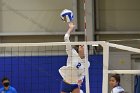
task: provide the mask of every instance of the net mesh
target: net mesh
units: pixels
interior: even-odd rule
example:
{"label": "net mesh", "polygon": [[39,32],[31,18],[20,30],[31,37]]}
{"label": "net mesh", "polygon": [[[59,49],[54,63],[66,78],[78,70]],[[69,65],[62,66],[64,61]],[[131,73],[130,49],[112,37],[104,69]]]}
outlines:
{"label": "net mesh", "polygon": [[[78,45],[89,45],[90,49],[88,53],[88,59],[90,63],[89,73],[85,71],[85,75],[89,74],[89,85],[90,93],[108,93],[104,91],[109,91],[110,93],[111,89],[108,85],[108,79],[109,79],[111,75],[116,73],[121,74],[121,79],[122,83],[121,84],[125,90],[129,93],[133,93],[136,89],[135,85],[135,81],[137,81],[137,76],[139,76],[139,62],[140,56],[139,58],[140,51],[139,49],[135,49],[130,47],[119,46],[112,44],[110,46],[116,47],[121,49],[126,51],[121,51],[110,49],[110,52],[105,49],[108,49],[110,43],[97,41],[97,42],[93,41],[95,42],[74,42],[66,43],[62,42],[42,43],[1,43],[0,46],[0,79],[1,79],[6,76],[10,79],[11,83],[11,85],[15,87],[16,88],[18,92],[23,93],[55,93],[59,93],[60,91],[60,86],[62,79],[60,75],[58,70],[63,66],[65,66],[67,61],[67,54],[65,48],[66,45],[73,45],[71,46]],[[86,93],[86,81],[84,78],[84,81],[81,87],[82,90]],[[97,44],[102,45],[94,48]],[[125,50],[129,50],[132,52],[125,52],[127,51]],[[94,51],[97,49],[99,51]],[[108,53],[106,52],[109,52],[109,56]],[[133,53],[136,52],[138,53]]]}
{"label": "net mesh", "polygon": [[[65,66],[67,61],[67,54],[65,48],[66,43],[61,43],[56,43],[9,43],[4,43],[0,45],[0,80],[4,77],[8,77],[10,79],[11,85],[15,87],[19,93],[59,93],[60,91],[60,86],[62,79],[60,75],[58,70],[63,66]],[[94,53],[92,46],[90,46],[89,54],[90,68],[89,74],[91,79],[90,80],[90,88],[92,93],[101,93],[102,83],[102,55],[93,55]],[[85,78],[84,81],[81,87],[81,88],[85,93],[86,91],[85,86],[86,86],[85,82]],[[72,45],[84,44],[85,43],[81,42],[76,43],[74,41]]]}
{"label": "net mesh", "polygon": [[[0,69],[1,77],[7,76],[6,77],[10,78],[11,82],[11,83],[15,88],[16,86],[17,91],[23,93],[30,93],[28,92],[35,93],[33,92],[39,93],[37,92],[44,93],[53,93],[53,89],[52,84],[56,84],[55,83],[59,84],[59,79],[62,80],[58,77],[59,75],[58,70],[60,66],[64,64],[61,63],[66,60],[66,57],[60,55],[61,50],[58,48],[61,46],[55,47],[57,46],[48,46],[50,47],[45,46],[41,47],[42,46],[36,47],[27,46],[25,47],[9,47],[1,48],[1,54],[0,61],[1,59],[0,66],[1,66]],[[59,89],[56,88],[57,92]],[[60,63],[61,65],[59,65]],[[57,75],[57,79],[56,77]],[[57,86],[59,86],[58,84]]]}

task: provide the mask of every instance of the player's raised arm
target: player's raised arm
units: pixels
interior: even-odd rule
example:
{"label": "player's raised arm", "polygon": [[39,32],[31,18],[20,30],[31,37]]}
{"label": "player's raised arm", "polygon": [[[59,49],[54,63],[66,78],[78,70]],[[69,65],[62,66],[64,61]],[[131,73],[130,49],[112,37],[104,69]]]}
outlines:
{"label": "player's raised arm", "polygon": [[[65,43],[66,42],[70,42],[69,36],[70,38],[70,34],[74,29],[75,25],[71,22],[69,22],[68,25],[69,26],[68,30],[65,35],[64,38]],[[68,59],[70,62],[72,55],[72,49],[71,45],[66,45],[66,51],[68,55],[69,58]]]}

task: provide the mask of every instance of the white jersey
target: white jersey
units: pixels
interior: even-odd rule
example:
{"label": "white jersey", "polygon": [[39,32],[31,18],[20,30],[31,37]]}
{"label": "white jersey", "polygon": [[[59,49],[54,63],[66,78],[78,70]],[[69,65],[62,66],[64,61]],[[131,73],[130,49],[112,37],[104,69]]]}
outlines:
{"label": "white jersey", "polygon": [[[66,45],[66,51],[68,55],[67,61],[67,65],[60,68],[59,71],[60,74],[65,81],[71,84],[77,84],[78,80],[83,80],[85,75],[85,59],[81,59],[75,49],[72,48],[71,45]],[[65,42],[70,42],[69,37],[70,35],[69,34],[65,34],[65,40],[64,38]]]}
{"label": "white jersey", "polygon": [[118,87],[114,87],[111,92],[112,93],[123,93],[124,91],[124,89],[120,86],[116,86]]}

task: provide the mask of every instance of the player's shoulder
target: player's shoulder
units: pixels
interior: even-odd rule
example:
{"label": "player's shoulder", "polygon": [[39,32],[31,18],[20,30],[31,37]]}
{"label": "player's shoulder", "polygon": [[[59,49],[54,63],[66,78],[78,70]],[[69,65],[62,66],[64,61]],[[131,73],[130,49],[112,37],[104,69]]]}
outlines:
{"label": "player's shoulder", "polygon": [[11,86],[10,86],[10,90],[15,91],[17,90],[13,87]]}
{"label": "player's shoulder", "polygon": [[118,87],[115,87],[112,89],[113,93],[119,93],[124,91],[124,89],[120,86],[116,86]]}
{"label": "player's shoulder", "polygon": [[77,52],[73,47],[72,50],[73,55],[79,56],[78,55],[78,53]]}
{"label": "player's shoulder", "polygon": [[1,93],[4,89],[4,87],[1,87],[0,90]]}

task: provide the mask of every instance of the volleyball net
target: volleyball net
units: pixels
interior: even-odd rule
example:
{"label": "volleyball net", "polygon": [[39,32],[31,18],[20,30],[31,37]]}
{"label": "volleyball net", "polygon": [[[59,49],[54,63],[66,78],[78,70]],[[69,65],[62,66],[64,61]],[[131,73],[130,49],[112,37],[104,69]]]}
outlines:
{"label": "volleyball net", "polygon": [[[11,85],[15,87],[19,93],[29,93],[27,92],[33,93],[59,93],[60,91],[60,84],[62,80],[62,78],[59,73],[58,71],[61,67],[66,65],[67,57],[66,51],[65,50],[65,46],[68,45],[84,45],[85,47],[85,61],[89,60],[90,64],[89,70],[87,64],[85,64],[86,69],[85,70],[85,78],[81,88],[84,92],[85,93],[108,93],[109,90],[108,83],[109,76],[112,74],[121,74],[122,80],[122,81],[126,79],[128,77],[129,82],[126,83],[134,83],[132,79],[133,79],[135,75],[139,75],[140,74],[140,70],[136,69],[139,63],[134,62],[140,58],[136,58],[140,53],[140,49],[130,47],[101,41],[89,41],[87,42],[71,42],[67,43],[65,42],[33,43],[1,43],[0,46],[0,79],[3,79],[1,78],[6,76],[6,77],[10,78],[11,81]],[[112,47],[118,49],[125,50],[125,53],[124,51],[118,52],[110,52],[110,47]],[[87,50],[87,46],[91,46],[90,47],[89,51]],[[132,60],[134,65],[134,67],[132,67],[132,66]],[[127,88],[124,82],[123,86]],[[131,89],[129,92],[132,91]]]}

